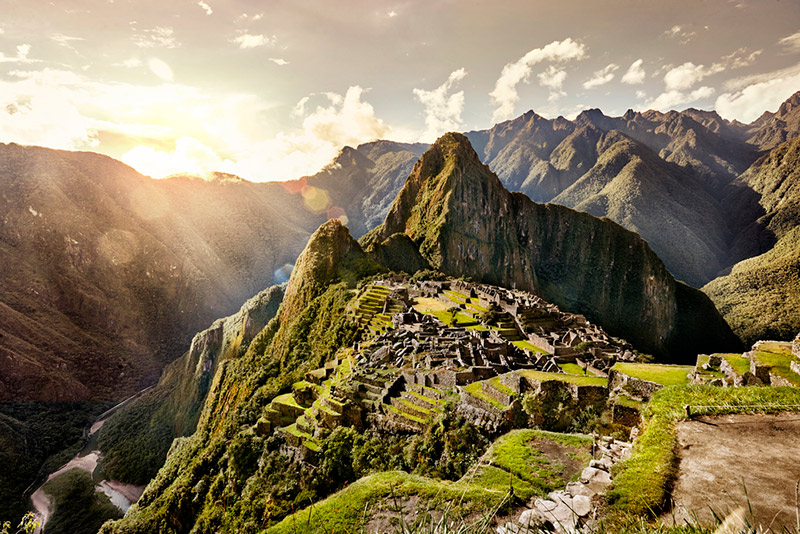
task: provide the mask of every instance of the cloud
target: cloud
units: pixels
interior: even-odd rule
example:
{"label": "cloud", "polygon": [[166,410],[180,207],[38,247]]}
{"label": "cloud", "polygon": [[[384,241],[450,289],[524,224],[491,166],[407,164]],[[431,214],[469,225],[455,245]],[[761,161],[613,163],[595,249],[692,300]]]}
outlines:
{"label": "cloud", "polygon": [[644,83],[646,73],[642,67],[643,63],[643,59],[638,59],[632,63],[626,73],[622,76],[621,81],[623,83],[632,85]]}
{"label": "cloud", "polygon": [[646,92],[642,90],[637,90],[635,94],[637,99],[644,99],[646,96]]}
{"label": "cloud", "polygon": [[723,117],[749,123],[756,119],[767,109],[777,110],[781,103],[796,92],[800,86],[800,69],[795,68],[794,70],[784,70],[762,75],[758,78],[749,77],[754,82],[736,91],[722,94],[715,100],[715,110]]}
{"label": "cloud", "polygon": [[796,52],[800,52],[800,30],[798,32],[783,38],[778,41],[778,44],[786,47],[786,51],[791,53]]}
{"label": "cloud", "polygon": [[167,63],[159,59],[155,58],[150,58],[147,62],[148,67],[154,75],[164,81],[173,81],[173,74],[172,70]]}
{"label": "cloud", "polygon": [[691,62],[687,62],[677,67],[672,68],[665,74],[664,79],[667,91],[683,91],[687,90],[705,78],[712,75],[726,70],[739,68],[747,66],[753,63],[758,55],[762,53],[761,49],[748,53],[747,49],[741,48],[726,56],[723,56],[720,60],[707,67],[703,65],[696,65]]}
{"label": "cloud", "polygon": [[311,97],[306,95],[305,97],[301,98],[294,107],[291,114],[295,117],[303,117],[305,114],[305,106],[309,101]]}
{"label": "cloud", "polygon": [[155,28],[144,30],[134,35],[132,39],[136,46],[142,48],[177,48],[180,44],[175,37],[173,28],[169,27],[157,26]]}
{"label": "cloud", "polygon": [[280,66],[284,66],[289,64],[290,62],[281,58],[268,58],[269,60],[270,61]]}
{"label": "cloud", "polygon": [[688,30],[685,26],[680,25],[676,25],[671,28],[665,31],[663,34],[670,38],[678,39],[681,44],[686,44],[691,41],[696,34],[696,32]]}
{"label": "cloud", "polygon": [[567,95],[563,90],[563,84],[566,78],[567,74],[565,70],[559,68],[554,65],[549,65],[547,69],[537,75],[540,85],[550,89],[550,93],[547,101],[554,102],[562,96]]}
{"label": "cloud", "polygon": [[246,22],[250,21],[254,22],[262,19],[264,14],[260,13],[252,15],[248,15],[247,13],[243,13],[237,18],[237,22]]}
{"label": "cloud", "polygon": [[206,15],[212,15],[214,10],[210,7],[211,6],[202,0],[199,0],[197,3],[198,6],[203,9],[206,13]]}
{"label": "cloud", "polygon": [[389,11],[388,14],[387,14],[389,18],[393,18],[399,15],[398,14],[396,11],[393,10]]}
{"label": "cloud", "polygon": [[262,34],[257,34],[241,33],[236,37],[230,40],[242,49],[247,49],[265,46],[273,46],[276,42],[276,36],[269,37]]}
{"label": "cloud", "polygon": [[463,67],[452,72],[444,83],[435,89],[428,91],[421,89],[413,88],[413,93],[418,101],[422,103],[425,108],[425,122],[426,128],[419,141],[431,142],[446,132],[459,129],[462,122],[461,114],[464,108],[464,91],[450,94],[453,87],[465,77],[467,72]]}
{"label": "cloud", "polygon": [[75,51],[75,49],[70,43],[79,41],[83,41],[86,39],[78,37],[70,36],[58,33],[50,35],[50,39],[60,45],[70,49]]}
{"label": "cloud", "polygon": [[583,83],[584,89],[589,89],[607,84],[614,79],[614,71],[618,70],[619,66],[612,63],[600,70],[594,72],[592,78]]}
{"label": "cloud", "polygon": [[493,90],[490,94],[491,99],[497,106],[493,114],[493,120],[497,122],[507,119],[513,114],[515,105],[519,98],[516,87],[521,82],[527,82],[533,66],[544,61],[562,62],[581,59],[586,57],[586,48],[584,44],[568,38],[562,41],[554,41],[543,47],[533,49],[517,60],[504,66]]}
{"label": "cloud", "polygon": [[676,90],[667,91],[661,94],[657,97],[646,102],[644,106],[639,106],[640,109],[653,109],[661,111],[668,111],[676,108],[680,106],[711,97],[715,91],[712,87],[703,86],[688,93]]}
{"label": "cloud", "polygon": [[27,64],[37,62],[39,61],[28,58],[28,56],[31,50],[31,44],[23,44],[16,47],[16,52],[15,56],[6,56],[0,51],[0,63],[12,63]]}
{"label": "cloud", "polygon": [[115,66],[121,66],[127,68],[136,68],[142,66],[142,62],[141,59],[133,57],[134,58],[129,58],[122,61],[123,62],[112,64]]}

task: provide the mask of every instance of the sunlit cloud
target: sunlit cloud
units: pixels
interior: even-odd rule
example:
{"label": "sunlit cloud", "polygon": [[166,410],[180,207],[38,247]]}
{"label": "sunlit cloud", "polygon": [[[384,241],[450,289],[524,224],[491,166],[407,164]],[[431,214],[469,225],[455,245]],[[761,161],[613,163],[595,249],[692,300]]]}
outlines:
{"label": "sunlit cloud", "polygon": [[267,58],[272,62],[276,64],[276,65],[283,66],[290,64],[290,62],[284,59],[280,58]]}
{"label": "sunlit cloud", "polygon": [[210,5],[203,1],[204,0],[199,0],[197,3],[198,6],[205,11],[206,15],[211,15],[213,14],[213,10]]}
{"label": "sunlit cloud", "polygon": [[175,48],[181,45],[174,35],[174,31],[172,27],[157,26],[154,28],[143,30],[134,35],[132,39],[136,46],[142,48]]}
{"label": "sunlit cloud", "polygon": [[32,63],[37,60],[27,58],[31,50],[31,44],[21,44],[16,47],[16,52],[15,56],[7,56],[0,51],[0,63]]}
{"label": "sunlit cloud", "polygon": [[655,98],[646,102],[644,106],[640,106],[640,109],[653,109],[661,111],[666,111],[677,108],[681,106],[709,98],[714,94],[715,90],[707,86],[703,86],[691,92],[684,92],[677,90],[666,91]]}
{"label": "sunlit cloud", "polygon": [[250,15],[243,13],[237,17],[237,22],[254,22],[258,21],[262,19],[265,14],[261,13]]}
{"label": "sunlit cloud", "polygon": [[583,83],[584,89],[589,89],[607,84],[612,81],[615,75],[614,72],[620,67],[617,65],[612,63],[600,70],[594,72],[591,78]]}
{"label": "sunlit cloud", "polygon": [[548,101],[553,102],[566,94],[563,90],[563,84],[567,75],[566,71],[553,65],[549,65],[547,69],[537,75],[537,77],[541,86],[546,87],[550,90]]}
{"label": "sunlit cloud", "polygon": [[264,46],[273,46],[276,42],[276,36],[269,37],[262,34],[258,34],[240,33],[239,35],[231,39],[231,42],[237,44],[242,49],[249,49]]}
{"label": "sunlit cloud", "polygon": [[745,123],[749,123],[756,119],[766,110],[777,110],[781,103],[797,91],[800,86],[800,65],[791,68],[746,78],[738,81],[733,81],[732,86],[738,86],[739,90],[723,93],[717,98],[714,107],[719,114],[728,119],[735,119]]}
{"label": "sunlit cloud", "polygon": [[119,159],[143,174],[156,178],[162,178],[172,174],[187,173],[202,175],[223,168],[223,162],[215,152],[196,139],[189,137],[179,137],[175,142],[174,150],[167,152],[154,149],[148,146],[137,146],[126,153]]}
{"label": "sunlit cloud", "polygon": [[680,25],[675,25],[663,33],[668,37],[676,39],[682,44],[686,44],[690,42],[697,33],[688,29],[684,26]]}
{"label": "sunlit cloud", "polygon": [[586,57],[586,45],[568,38],[562,41],[554,41],[543,47],[533,49],[517,60],[504,66],[493,90],[490,94],[491,99],[497,106],[493,114],[493,121],[498,122],[513,116],[515,104],[519,101],[517,85],[523,82],[527,82],[534,65],[546,61],[564,62],[572,60],[578,60]]}
{"label": "sunlit cloud", "polygon": [[800,52],[800,30],[798,32],[783,38],[778,41],[778,44],[784,46],[788,52]]}
{"label": "sunlit cloud", "polygon": [[452,92],[453,87],[465,77],[467,72],[463,67],[452,72],[444,83],[435,89],[428,91],[417,88],[413,89],[414,96],[425,108],[425,130],[419,141],[431,142],[446,132],[456,130],[460,127],[462,120],[461,116],[464,108],[464,91]]}
{"label": "sunlit cloud", "polygon": [[621,79],[622,83],[633,85],[640,84],[644,82],[646,74],[642,66],[643,64],[643,59],[638,59],[632,63]]}

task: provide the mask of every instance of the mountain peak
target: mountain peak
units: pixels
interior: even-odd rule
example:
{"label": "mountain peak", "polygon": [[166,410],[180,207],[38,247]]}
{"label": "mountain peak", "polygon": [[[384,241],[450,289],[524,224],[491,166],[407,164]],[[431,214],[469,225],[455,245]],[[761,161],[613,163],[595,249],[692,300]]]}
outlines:
{"label": "mountain peak", "polygon": [[776,115],[779,118],[783,118],[791,112],[800,108],[800,91],[795,93],[782,103]]}

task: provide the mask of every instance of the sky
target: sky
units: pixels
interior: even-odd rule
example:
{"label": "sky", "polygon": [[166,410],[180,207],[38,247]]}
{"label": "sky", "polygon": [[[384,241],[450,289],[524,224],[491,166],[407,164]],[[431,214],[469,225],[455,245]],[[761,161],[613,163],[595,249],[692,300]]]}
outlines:
{"label": "sky", "polygon": [[717,111],[723,118],[750,123],[800,89],[800,1],[794,0],[536,0],[518,1],[490,0],[268,0],[0,0],[0,142],[99,152],[117,158],[154,179],[181,172],[228,172],[253,181],[287,180],[318,172],[346,145],[353,146],[378,138],[409,142],[431,142],[444,132],[484,129],[532,110],[543,116],[573,118],[583,109],[598,108],[609,116],[620,116],[628,109],[680,110],[692,107]]}

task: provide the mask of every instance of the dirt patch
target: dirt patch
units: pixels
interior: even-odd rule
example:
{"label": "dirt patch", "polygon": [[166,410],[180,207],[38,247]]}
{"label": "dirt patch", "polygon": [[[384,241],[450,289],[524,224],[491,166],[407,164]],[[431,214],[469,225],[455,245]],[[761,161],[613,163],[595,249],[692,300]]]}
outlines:
{"label": "dirt patch", "polygon": [[581,449],[564,445],[552,440],[540,438],[534,438],[529,443],[530,448],[540,450],[550,463],[549,469],[555,473],[563,480],[568,481],[575,475],[581,472],[585,466],[587,462],[586,458],[582,459],[575,453],[579,451],[584,452],[586,457],[590,459],[591,449],[591,445]]}
{"label": "dirt patch", "polygon": [[723,517],[739,506],[751,507],[753,516],[750,521],[776,532],[783,526],[792,527],[796,524],[795,505],[795,488],[800,475],[800,413],[772,415],[736,415],[698,418],[678,424],[679,472],[673,492],[673,511],[661,518],[667,522],[682,523],[693,520],[695,514],[702,523],[713,523],[712,510]]}

